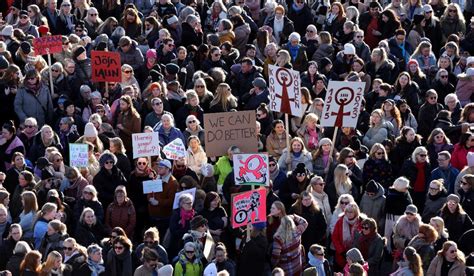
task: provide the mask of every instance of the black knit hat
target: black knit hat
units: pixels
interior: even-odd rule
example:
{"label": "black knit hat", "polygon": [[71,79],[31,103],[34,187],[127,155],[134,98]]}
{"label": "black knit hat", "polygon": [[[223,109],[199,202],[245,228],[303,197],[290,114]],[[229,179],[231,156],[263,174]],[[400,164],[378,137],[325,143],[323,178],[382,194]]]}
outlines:
{"label": "black knit hat", "polygon": [[292,172],[296,174],[298,173],[302,174],[300,173],[307,173],[307,171],[306,167],[304,163],[298,163],[294,171]]}
{"label": "black knit hat", "polygon": [[367,185],[366,190],[366,192],[373,193],[377,193],[379,188],[379,186],[374,180],[370,180]]}

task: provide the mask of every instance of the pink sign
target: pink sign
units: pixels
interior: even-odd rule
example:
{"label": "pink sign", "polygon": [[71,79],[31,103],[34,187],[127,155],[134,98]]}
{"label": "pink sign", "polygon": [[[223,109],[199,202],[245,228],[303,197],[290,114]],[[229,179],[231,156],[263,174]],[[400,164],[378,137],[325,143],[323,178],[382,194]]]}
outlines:
{"label": "pink sign", "polygon": [[246,226],[246,225],[258,222],[266,222],[266,188],[260,188],[262,189],[253,190],[233,195],[232,202],[232,220],[231,218],[232,227],[235,228]]}

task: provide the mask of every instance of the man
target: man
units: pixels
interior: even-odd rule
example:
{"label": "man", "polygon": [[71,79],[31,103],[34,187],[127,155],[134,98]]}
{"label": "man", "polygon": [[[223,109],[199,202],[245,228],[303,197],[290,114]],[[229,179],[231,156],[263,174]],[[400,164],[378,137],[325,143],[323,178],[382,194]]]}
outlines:
{"label": "man", "polygon": [[358,30],[354,32],[354,35],[352,43],[354,46],[356,51],[356,55],[362,59],[366,64],[370,62],[371,60],[371,52],[369,47],[364,41],[364,31],[362,30]]}
{"label": "man", "polygon": [[57,0],[48,0],[47,3],[47,8],[43,10],[42,14],[47,18],[49,29],[50,27],[50,32],[53,34],[57,34],[56,26],[58,17],[59,17],[59,11],[57,8]]}
{"label": "man", "polygon": [[118,52],[120,53],[122,65],[127,64],[131,66],[135,72],[135,75],[139,75],[140,70],[144,65],[144,58],[142,53],[137,47],[137,43],[127,36],[125,36],[119,39],[119,47]]}
{"label": "man", "polygon": [[263,67],[264,65],[263,61],[256,56],[257,52],[256,51],[256,46],[253,44],[247,44],[246,46],[245,57],[249,57],[253,62],[255,66]]}
{"label": "man", "polygon": [[259,77],[263,77],[261,74],[253,64],[251,59],[246,57],[241,60],[241,69],[234,80],[232,87],[232,91],[234,95],[238,98],[239,102],[239,106],[243,106],[242,96],[253,88],[252,82]]}
{"label": "man", "polygon": [[[144,123],[145,126],[149,126],[153,127],[162,120],[161,119],[161,118],[163,114],[168,114],[172,116],[172,114],[167,111],[164,110],[163,106],[163,102],[160,98],[156,97],[151,100],[151,105],[153,109],[153,111],[152,111],[146,115]],[[153,85],[152,83],[151,89],[153,89]]]}
{"label": "man", "polygon": [[453,193],[455,192],[454,188],[456,179],[459,174],[459,170],[453,167],[450,162],[451,160],[451,154],[447,151],[440,151],[437,156],[438,167],[434,169],[431,173],[431,180],[440,179],[444,179],[444,185],[449,194]]}
{"label": "man", "polygon": [[382,24],[380,13],[382,9],[381,5],[377,2],[370,2],[369,6],[369,10],[361,15],[359,19],[359,26],[361,30],[364,30],[365,34],[365,42],[369,45],[371,49],[376,48],[378,43],[380,40],[382,34],[380,31]]}
{"label": "man", "polygon": [[429,39],[432,45],[432,51],[437,57],[440,51],[442,39],[442,32],[440,22],[438,18],[434,14],[432,6],[426,3],[423,7],[423,12],[425,20],[425,25],[423,28],[425,32],[425,36]]}
{"label": "man", "polygon": [[344,80],[348,73],[352,71],[352,65],[356,56],[356,51],[355,46],[349,43],[344,44],[344,50],[340,51],[336,54],[336,58],[334,64],[334,70],[335,72],[338,76],[340,80]]}
{"label": "man", "polygon": [[20,13],[19,19],[18,23],[13,26],[16,29],[21,29],[24,33],[26,35],[31,35],[37,38],[39,37],[38,28],[34,25],[31,23],[30,19],[26,10],[21,10]]}
{"label": "man", "polygon": [[395,31],[395,36],[388,41],[391,55],[392,53],[397,59],[397,63],[399,68],[406,68],[406,64],[407,64],[413,51],[410,45],[406,41],[406,31],[403,29],[399,29]]}
{"label": "man", "polygon": [[426,92],[425,103],[420,107],[418,115],[418,126],[417,133],[421,135],[424,139],[426,141],[429,136],[435,125],[435,121],[432,119],[437,116],[438,112],[444,109],[443,105],[437,102],[438,97],[437,92],[431,89]]}
{"label": "man", "polygon": [[242,101],[244,104],[244,110],[256,110],[261,103],[264,103],[269,104],[269,92],[267,88],[267,85],[264,79],[260,77],[258,77],[252,82],[253,88],[247,93],[242,96]]}
{"label": "man", "polygon": [[174,40],[171,38],[165,38],[162,43],[157,50],[157,64],[167,64],[171,62],[172,60],[176,58],[176,55],[174,51],[175,47]]}
{"label": "man", "polygon": [[[72,143],[76,142],[79,138],[80,136],[77,130],[77,125],[76,127],[74,118],[70,117],[64,117],[60,119],[59,127],[59,131],[58,135],[60,140],[61,145],[63,146],[64,152],[64,160],[70,160],[69,157],[69,144]],[[73,102],[67,101],[67,104],[69,105]]]}
{"label": "man", "polygon": [[148,209],[151,221],[157,226],[158,230],[162,233],[166,233],[169,226],[169,222],[173,208],[173,204],[176,192],[178,188],[178,183],[175,177],[171,174],[171,170],[172,166],[170,161],[165,159],[159,162],[157,170],[157,174],[162,181],[162,185],[163,191],[159,193],[152,193],[147,195],[148,203]]}

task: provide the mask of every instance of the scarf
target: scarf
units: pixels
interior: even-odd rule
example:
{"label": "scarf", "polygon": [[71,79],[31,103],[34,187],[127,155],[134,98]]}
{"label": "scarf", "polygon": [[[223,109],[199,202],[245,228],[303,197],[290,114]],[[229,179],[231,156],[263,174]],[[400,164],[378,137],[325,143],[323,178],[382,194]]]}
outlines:
{"label": "scarf", "polygon": [[38,82],[34,84],[30,84],[28,81],[25,85],[28,90],[30,90],[36,95],[39,91],[41,87],[41,82],[38,81]]}
{"label": "scarf", "polygon": [[323,152],[322,158],[323,160],[324,167],[326,167],[329,161],[329,152],[327,153]]}
{"label": "scarf", "polygon": [[377,234],[373,231],[372,231],[367,235],[363,235],[361,236],[359,249],[361,252],[364,259],[366,259],[368,258],[369,248],[372,242],[376,235]]}
{"label": "scarf", "polygon": [[183,228],[185,227],[186,223],[186,221],[190,221],[194,216],[195,212],[193,209],[188,211],[183,209],[180,209],[180,223]]}
{"label": "scarf", "polygon": [[337,14],[333,14],[332,12],[330,13],[329,14],[327,18],[327,25],[330,25],[328,26],[332,25],[332,22],[337,18]]}
{"label": "scarf", "polygon": [[308,254],[309,264],[314,267],[316,268],[318,276],[326,276],[324,268],[324,261],[317,258],[312,255],[310,251]]}
{"label": "scarf", "polygon": [[308,134],[310,135],[308,143],[308,148],[311,150],[316,149],[316,148],[318,144],[318,134],[316,130],[317,129],[312,129],[307,127]]}
{"label": "scarf", "polygon": [[300,46],[298,45],[294,46],[290,43],[292,42],[288,42],[288,49],[291,56],[293,63],[296,60]]}
{"label": "scarf", "polygon": [[280,43],[280,34],[283,30],[284,24],[284,18],[283,18],[280,20],[279,20],[275,17],[274,21],[273,28],[275,39],[278,44]]}
{"label": "scarf", "polygon": [[425,169],[426,163],[421,163],[417,162],[415,165],[417,169],[417,173],[416,180],[414,184],[414,192],[424,192],[425,190],[425,184],[426,180]]}
{"label": "scarf", "polygon": [[103,265],[103,260],[101,263],[97,263],[93,261],[88,258],[87,263],[89,267],[92,271],[91,276],[97,276],[105,271],[105,267]]}
{"label": "scarf", "polygon": [[280,170],[278,163],[276,164],[276,168],[272,173],[270,170],[270,177],[273,182],[274,182],[276,178],[279,174]]}
{"label": "scarf", "polygon": [[354,239],[354,235],[357,227],[355,227],[357,222],[358,222],[358,218],[357,217],[352,220],[349,220],[346,215],[343,218],[343,243],[346,249],[352,247],[352,243]]}

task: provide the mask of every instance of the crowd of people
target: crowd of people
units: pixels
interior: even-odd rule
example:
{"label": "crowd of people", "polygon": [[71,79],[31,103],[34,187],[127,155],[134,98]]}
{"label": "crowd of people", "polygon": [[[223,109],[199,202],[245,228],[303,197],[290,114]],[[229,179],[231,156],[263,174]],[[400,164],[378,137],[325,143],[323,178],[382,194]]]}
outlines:
{"label": "crowd of people", "polygon": [[[470,0],[338,1],[314,0],[0,0],[0,234],[0,275],[26,276],[43,275],[139,276],[264,275],[378,275],[451,276],[474,275],[474,92],[474,2]],[[258,150],[269,154],[270,185],[266,187],[266,222],[259,221],[240,228],[232,228],[232,196],[249,190],[253,187],[234,185],[233,154],[247,153],[232,145],[224,156],[207,156],[203,114],[255,110]],[[330,81],[365,82],[364,96],[356,127],[321,127],[320,122]],[[290,116],[287,126],[281,113],[270,110],[269,64],[300,71],[303,117]],[[179,138],[186,147],[186,157],[168,161],[165,155],[133,158],[132,133],[158,132],[160,148]],[[121,54],[121,82],[92,82],[91,51],[109,51]],[[61,35],[62,51],[42,56],[43,49],[35,49],[35,38]],[[87,144],[87,167],[71,166],[71,144]],[[160,178],[163,192],[143,194],[143,182]],[[176,193],[196,187],[195,196],[183,192],[175,201]]]}

